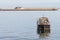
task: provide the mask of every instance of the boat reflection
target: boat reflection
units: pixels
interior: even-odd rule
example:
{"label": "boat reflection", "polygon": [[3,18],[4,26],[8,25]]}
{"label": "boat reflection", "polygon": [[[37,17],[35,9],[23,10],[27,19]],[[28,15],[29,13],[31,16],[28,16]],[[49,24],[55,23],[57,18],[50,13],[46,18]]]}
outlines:
{"label": "boat reflection", "polygon": [[[42,30],[37,30],[37,34],[39,35],[39,38],[42,38],[40,37],[45,38],[50,36],[50,30],[43,30],[43,33],[42,31],[41,33]],[[45,32],[44,33],[44,31],[45,31]]]}
{"label": "boat reflection", "polygon": [[41,37],[44,38],[49,37],[50,33],[42,33],[38,34],[39,36],[40,39]]}
{"label": "boat reflection", "polygon": [[[37,33],[40,39],[41,38],[45,38],[50,36],[50,32],[45,32],[41,33],[43,32],[38,32],[38,31],[37,29]],[[40,29],[40,31],[41,31],[41,30]]]}

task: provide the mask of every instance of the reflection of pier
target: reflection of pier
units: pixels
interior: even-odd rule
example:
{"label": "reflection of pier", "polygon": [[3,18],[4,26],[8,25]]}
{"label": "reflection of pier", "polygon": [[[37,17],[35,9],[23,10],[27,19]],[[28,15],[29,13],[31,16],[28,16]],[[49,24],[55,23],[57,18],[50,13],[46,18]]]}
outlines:
{"label": "reflection of pier", "polygon": [[17,7],[12,9],[10,8],[11,9],[7,8],[0,8],[0,11],[55,11],[59,9],[55,8],[25,8]]}

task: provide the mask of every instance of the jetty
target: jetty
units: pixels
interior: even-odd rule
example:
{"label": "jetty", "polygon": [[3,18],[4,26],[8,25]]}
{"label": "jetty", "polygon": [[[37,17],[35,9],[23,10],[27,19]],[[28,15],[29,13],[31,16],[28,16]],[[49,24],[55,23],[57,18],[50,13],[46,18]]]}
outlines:
{"label": "jetty", "polygon": [[0,8],[0,11],[57,11],[59,9],[57,8],[24,8],[20,7],[17,7],[13,8]]}

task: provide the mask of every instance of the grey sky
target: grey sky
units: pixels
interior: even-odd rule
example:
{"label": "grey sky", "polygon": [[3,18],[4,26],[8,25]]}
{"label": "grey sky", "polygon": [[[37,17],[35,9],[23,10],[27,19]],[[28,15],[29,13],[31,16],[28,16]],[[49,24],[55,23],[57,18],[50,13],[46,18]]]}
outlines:
{"label": "grey sky", "polygon": [[60,2],[59,0],[0,0],[0,7],[12,7],[19,6],[26,7],[60,7],[60,6],[59,6]]}

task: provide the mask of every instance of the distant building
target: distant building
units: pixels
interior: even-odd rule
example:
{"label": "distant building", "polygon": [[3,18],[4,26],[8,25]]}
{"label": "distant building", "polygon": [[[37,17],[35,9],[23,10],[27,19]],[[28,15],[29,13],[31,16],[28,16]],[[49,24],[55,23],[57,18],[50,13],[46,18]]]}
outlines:
{"label": "distant building", "polygon": [[15,9],[19,9],[23,7],[15,7]]}

